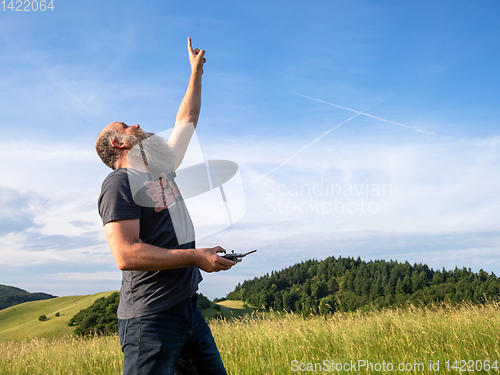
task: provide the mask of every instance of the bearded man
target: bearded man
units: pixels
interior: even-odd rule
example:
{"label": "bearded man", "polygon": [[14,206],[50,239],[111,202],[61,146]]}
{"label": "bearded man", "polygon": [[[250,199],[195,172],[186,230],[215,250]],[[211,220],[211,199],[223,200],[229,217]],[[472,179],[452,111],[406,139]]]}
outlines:
{"label": "bearded man", "polygon": [[124,374],[226,374],[221,358],[210,330],[197,305],[197,294],[198,284],[202,279],[200,271],[213,272],[229,269],[236,263],[217,255],[225,250],[219,246],[211,248],[195,248],[194,229],[182,197],[175,183],[175,171],[182,161],[192,134],[197,124],[201,105],[201,85],[205,51],[192,48],[191,38],[188,38],[188,50],[191,72],[187,90],[179,107],[174,128],[168,142],[153,134],[144,132],[139,125],[129,126],[122,122],[112,122],[99,133],[96,143],[97,152],[105,164],[113,169],[103,183],[98,205],[108,243],[117,265],[122,272],[122,282],[118,312],[120,341],[124,355]]}

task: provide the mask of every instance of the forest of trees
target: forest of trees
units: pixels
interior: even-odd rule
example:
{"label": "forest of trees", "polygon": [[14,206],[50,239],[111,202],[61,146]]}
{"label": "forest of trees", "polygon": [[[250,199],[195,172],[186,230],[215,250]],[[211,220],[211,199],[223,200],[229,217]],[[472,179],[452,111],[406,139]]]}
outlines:
{"label": "forest of trees", "polygon": [[4,285],[0,285],[0,310],[19,304],[26,302],[38,300],[42,300],[47,299],[56,298],[55,296],[45,293],[37,292],[39,293],[31,293],[19,288],[11,286]]}
{"label": "forest of trees", "polygon": [[77,325],[74,334],[84,336],[96,334],[109,334],[118,332],[118,323],[117,312],[119,301],[119,292],[115,292],[110,295],[111,296],[98,298],[92,305],[87,308],[80,311],[70,319],[69,326]]}
{"label": "forest of trees", "polygon": [[498,301],[500,290],[500,278],[481,270],[477,274],[465,268],[448,271],[444,269],[435,271],[426,265],[381,260],[366,262],[359,259],[330,257],[322,261],[309,260],[276,272],[238,284],[234,291],[228,294],[226,298],[230,300],[240,300],[260,308],[301,313],[305,315],[314,314],[326,314],[340,310],[345,311],[363,310],[375,307],[395,307],[409,303],[426,305],[436,302],[458,302],[463,301],[480,302],[486,298]]}

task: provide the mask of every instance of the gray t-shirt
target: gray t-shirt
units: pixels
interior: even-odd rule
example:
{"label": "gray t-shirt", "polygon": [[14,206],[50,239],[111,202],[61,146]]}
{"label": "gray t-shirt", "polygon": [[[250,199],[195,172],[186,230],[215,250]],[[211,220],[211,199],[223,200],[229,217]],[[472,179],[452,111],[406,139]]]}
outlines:
{"label": "gray t-shirt", "polygon": [[[132,171],[136,176],[141,176],[138,172],[121,168],[110,173],[102,184],[101,192],[98,202],[99,213],[104,224],[113,221],[132,219],[140,219],[140,241],[146,243],[167,249],[182,249],[195,248],[194,240],[180,245],[178,239],[179,235],[175,233],[172,216],[182,215],[182,221],[187,228],[186,232],[195,233],[185,205],[172,177],[166,176],[161,180],[152,181],[147,175],[142,176],[144,181],[144,187],[133,192],[130,186],[129,175]],[[177,269],[158,271],[122,271],[122,281],[118,311],[118,319],[128,319],[161,312],[192,296],[198,290],[198,285],[202,278],[197,266]]]}

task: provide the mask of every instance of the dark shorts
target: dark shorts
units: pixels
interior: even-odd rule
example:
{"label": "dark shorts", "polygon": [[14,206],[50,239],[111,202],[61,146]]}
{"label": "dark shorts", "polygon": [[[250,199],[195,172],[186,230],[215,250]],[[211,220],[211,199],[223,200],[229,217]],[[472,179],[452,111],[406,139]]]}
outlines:
{"label": "dark shorts", "polygon": [[120,342],[124,356],[124,375],[197,374],[226,374],[220,355],[210,330],[197,305],[197,295],[161,313],[130,319],[118,321]]}

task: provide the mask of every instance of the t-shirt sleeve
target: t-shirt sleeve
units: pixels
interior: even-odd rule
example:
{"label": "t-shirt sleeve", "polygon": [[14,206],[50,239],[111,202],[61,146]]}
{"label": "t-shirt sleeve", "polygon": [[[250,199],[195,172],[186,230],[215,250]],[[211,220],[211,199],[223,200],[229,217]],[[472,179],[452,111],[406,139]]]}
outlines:
{"label": "t-shirt sleeve", "polygon": [[134,219],[140,219],[142,216],[140,207],[134,202],[128,179],[126,175],[119,175],[115,174],[110,176],[104,181],[98,203],[98,207],[99,213],[102,219],[103,225],[112,221]]}

